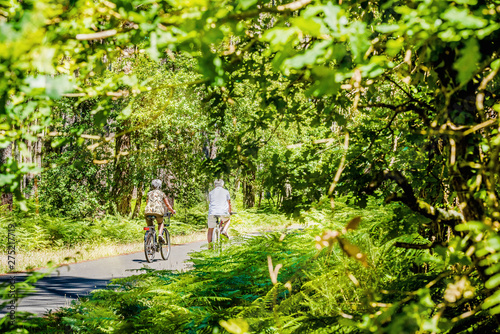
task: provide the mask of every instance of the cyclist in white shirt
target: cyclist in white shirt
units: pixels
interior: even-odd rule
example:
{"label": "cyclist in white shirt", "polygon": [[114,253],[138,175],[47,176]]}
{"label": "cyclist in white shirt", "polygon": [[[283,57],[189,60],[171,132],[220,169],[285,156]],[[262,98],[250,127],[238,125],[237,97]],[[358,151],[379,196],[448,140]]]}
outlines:
{"label": "cyclist in white shirt", "polygon": [[215,215],[219,216],[219,219],[223,222],[221,234],[229,238],[227,231],[228,232],[230,221],[231,204],[229,191],[223,188],[224,184],[224,180],[214,180],[214,188],[209,194],[209,200],[208,223],[208,229],[207,238],[209,245],[212,241],[212,235],[213,231],[216,226],[216,219]]}

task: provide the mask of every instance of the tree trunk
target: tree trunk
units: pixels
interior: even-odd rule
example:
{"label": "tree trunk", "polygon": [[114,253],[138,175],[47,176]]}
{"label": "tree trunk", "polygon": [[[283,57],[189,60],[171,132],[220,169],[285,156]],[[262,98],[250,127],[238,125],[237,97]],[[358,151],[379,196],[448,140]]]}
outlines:
{"label": "tree trunk", "polygon": [[[12,211],[13,205],[13,195],[7,187],[5,187],[0,191],[2,192],[1,197],[1,204],[2,206],[6,206],[9,211]],[[12,143],[8,143],[10,144],[5,148],[0,150],[0,165],[3,165],[7,163],[8,158],[12,157]]]}
{"label": "tree trunk", "polygon": [[139,216],[142,203],[143,191],[144,186],[144,182],[140,182],[139,186],[137,190],[137,197],[134,209],[132,216],[132,218],[136,218]]}
{"label": "tree trunk", "polygon": [[[487,209],[484,202],[475,196],[475,189],[468,184],[470,180],[476,177],[477,173],[470,165],[477,162],[480,152],[479,148],[483,139],[482,136],[477,136],[458,137],[450,140],[450,147],[454,144],[454,150],[450,149],[451,155],[450,161],[451,177],[451,188],[456,192],[460,210],[466,222],[479,221],[485,221],[487,214]],[[469,96],[474,96],[475,87],[469,84],[467,93],[463,92],[459,95],[455,95],[455,100],[451,100],[450,105],[455,109],[468,112],[474,119],[474,123],[478,124],[482,122],[476,109],[474,104],[471,106],[460,106],[461,101],[467,101]],[[471,257],[482,281],[487,282],[494,275],[487,271],[492,265],[488,262],[484,264],[485,256],[477,256],[474,252]],[[499,289],[496,287],[486,291],[486,296],[491,296]],[[476,248],[475,241],[471,238],[467,242],[469,247]],[[470,124],[462,124],[457,120],[452,119],[456,125],[468,125]],[[496,318],[497,324],[500,324],[500,315],[496,314]]]}
{"label": "tree trunk", "polygon": [[[115,202],[118,213],[122,215],[126,215],[130,214],[131,208],[130,202],[131,203],[133,187],[130,176],[132,167],[129,160],[128,155],[131,145],[131,137],[129,132],[116,137],[115,148],[115,156],[116,156],[112,195]],[[121,128],[116,130],[118,133],[128,128],[129,121],[126,121]]]}
{"label": "tree trunk", "polygon": [[[170,171],[169,169],[165,168],[159,168],[157,174],[159,179],[162,180],[163,188],[163,190],[171,207],[174,208],[174,204],[176,195],[173,190],[174,189],[172,180],[173,181],[175,177]],[[166,206],[164,206],[166,211],[167,210]]]}
{"label": "tree trunk", "polygon": [[[450,139],[450,145],[456,146],[453,153],[454,157],[450,157],[451,168],[451,187],[456,192],[462,213],[466,221],[483,221],[485,212],[484,203],[480,200],[474,197],[475,191],[471,189],[468,185],[469,180],[476,176],[476,171],[471,167],[471,163],[477,163],[477,158],[480,154],[479,149],[482,138],[478,136],[461,137],[454,138],[454,144]],[[455,110],[460,110],[461,114],[467,112],[470,116],[474,118],[474,123],[478,124],[482,122],[473,103],[468,104],[463,102],[470,100],[470,97],[475,95],[475,86],[469,83],[467,90],[456,94],[450,102],[450,107],[449,114],[453,116]],[[461,124],[460,119],[452,119],[454,123],[460,125],[470,125],[468,124]],[[470,151],[472,147],[474,151],[472,155]],[[450,152],[453,151],[450,147]]]}
{"label": "tree trunk", "polygon": [[254,207],[255,203],[255,190],[253,184],[253,183],[255,179],[255,172],[251,171],[252,172],[248,173],[244,179],[242,187],[243,189],[243,204],[245,208],[250,208]]}

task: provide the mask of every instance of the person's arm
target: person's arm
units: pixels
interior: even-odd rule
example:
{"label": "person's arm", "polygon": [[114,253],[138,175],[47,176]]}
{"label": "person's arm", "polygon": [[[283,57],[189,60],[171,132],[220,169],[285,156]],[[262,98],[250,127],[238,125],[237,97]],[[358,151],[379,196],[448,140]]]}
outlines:
{"label": "person's arm", "polygon": [[169,210],[170,212],[171,210],[172,214],[173,214],[177,213],[175,211],[171,206],[168,201],[166,197],[163,198],[164,202]]}
{"label": "person's arm", "polygon": [[229,213],[233,212],[232,211],[231,205],[231,201],[230,200],[226,201],[228,202],[229,208]]}

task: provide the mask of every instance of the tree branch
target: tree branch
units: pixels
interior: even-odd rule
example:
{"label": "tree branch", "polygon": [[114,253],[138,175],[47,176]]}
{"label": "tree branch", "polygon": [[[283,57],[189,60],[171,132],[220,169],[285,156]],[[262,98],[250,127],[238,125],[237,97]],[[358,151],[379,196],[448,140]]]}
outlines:
{"label": "tree branch", "polygon": [[427,244],[416,244],[400,242],[397,242],[393,245],[396,247],[408,249],[429,249],[435,247],[437,243],[436,242],[432,242]]}
{"label": "tree branch", "polygon": [[435,111],[435,108],[434,108],[427,103],[423,101],[417,99],[408,92],[405,90],[404,90],[402,86],[398,84],[398,83],[388,76],[386,78],[403,92],[404,92],[406,96],[411,100],[409,101],[415,102],[424,106],[430,110]]}
{"label": "tree branch", "polygon": [[364,108],[381,107],[390,109],[395,111],[394,114],[386,125],[377,131],[374,137],[367,148],[359,154],[346,165],[346,167],[351,165],[364,154],[370,150],[378,137],[384,130],[388,129],[392,131],[390,128],[393,122],[398,114],[406,112],[407,110],[404,106],[409,102],[396,106],[391,105],[383,103],[379,103],[371,105],[361,105],[357,108]]}
{"label": "tree branch", "polygon": [[403,190],[403,194],[392,194],[386,198],[386,203],[397,201],[406,204],[411,210],[435,221],[441,221],[447,225],[454,226],[458,223],[463,221],[464,219],[462,214],[454,210],[447,210],[435,207],[422,200],[415,197],[413,189],[403,174],[399,171],[391,171],[385,170],[385,171],[378,173],[372,182],[368,186],[365,191],[369,194],[371,194],[377,189],[387,180],[395,181],[398,186]]}
{"label": "tree branch", "polygon": [[91,40],[102,39],[113,36],[117,34],[117,30],[113,29],[111,30],[103,31],[95,33],[89,34],[80,34],[76,35],[76,39],[79,40]]}
{"label": "tree branch", "polygon": [[483,111],[484,109],[484,103],[485,91],[487,86],[489,82],[493,80],[494,78],[498,73],[500,69],[500,67],[497,67],[497,68],[493,70],[485,77],[483,79],[480,84],[478,88],[478,92],[476,96],[476,108],[480,114],[483,122],[485,120],[485,116]]}
{"label": "tree branch", "polygon": [[305,7],[313,1],[311,0],[297,0],[297,1],[283,5],[280,5],[276,7],[266,7],[266,6],[259,8],[241,12],[240,13],[232,14],[227,16],[223,19],[220,20],[224,22],[234,20],[242,20],[254,17],[256,17],[261,13],[270,13],[281,14],[285,13],[289,14],[301,9]]}

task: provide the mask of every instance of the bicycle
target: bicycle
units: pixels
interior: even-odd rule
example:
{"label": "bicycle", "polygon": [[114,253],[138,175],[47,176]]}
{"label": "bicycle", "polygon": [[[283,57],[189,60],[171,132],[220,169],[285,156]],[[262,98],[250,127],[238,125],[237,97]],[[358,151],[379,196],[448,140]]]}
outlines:
{"label": "bicycle", "polygon": [[[222,217],[227,215],[213,215],[216,219],[216,226],[213,231],[212,236],[212,245],[213,243],[215,249],[219,249],[219,251],[222,247],[221,235],[222,227],[222,220],[219,219]],[[236,212],[230,212],[229,215],[237,214],[236,213]]]}
{"label": "bicycle", "polygon": [[[171,250],[170,234],[167,229],[168,226],[170,226],[170,218],[171,214],[170,212],[165,215],[168,217],[168,222],[164,224],[163,233],[163,237],[165,242],[157,242],[156,229],[154,225],[150,226],[144,227],[145,232],[144,241],[144,251],[147,262],[149,263],[153,262],[156,252],[160,252],[163,260],[168,260]],[[153,215],[148,215],[147,218],[154,221],[157,218]]]}

